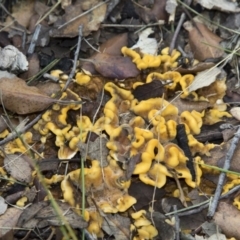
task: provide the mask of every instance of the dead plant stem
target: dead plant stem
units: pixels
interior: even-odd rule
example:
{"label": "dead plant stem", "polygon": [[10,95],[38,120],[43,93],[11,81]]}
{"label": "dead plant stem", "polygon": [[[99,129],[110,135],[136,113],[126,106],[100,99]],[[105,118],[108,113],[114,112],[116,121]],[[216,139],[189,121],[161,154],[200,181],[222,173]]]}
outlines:
{"label": "dead plant stem", "polygon": [[[196,213],[197,213],[208,207],[211,200],[212,199],[209,199],[199,204],[187,207],[187,208],[180,209],[176,211],[170,212],[165,214],[165,216],[169,216],[174,214],[177,213],[178,213],[178,216],[185,216],[190,215]],[[223,199],[228,197],[235,192],[238,192],[236,191],[240,190],[240,185],[238,185],[230,190],[226,193],[220,196],[220,199]]]}
{"label": "dead plant stem", "polygon": [[79,33],[77,46],[74,56],[74,63],[72,69],[70,73],[67,81],[63,89],[62,90],[63,93],[67,88],[71,81],[75,73],[77,65],[77,61],[78,59],[81,46],[82,36],[83,29],[83,25],[80,25],[79,28]]}
{"label": "dead plant stem", "polygon": [[177,213],[177,205],[173,205],[173,209],[175,212],[174,216],[175,220],[175,231],[176,235],[175,239],[178,240],[180,240],[180,234],[179,236],[180,230],[180,221],[179,217]]}
{"label": "dead plant stem", "polygon": [[186,14],[184,13],[182,13],[176,29],[172,38],[172,40],[170,44],[169,54],[171,55],[171,54],[173,50],[176,46],[176,42],[179,32],[186,17]]}
{"label": "dead plant stem", "polygon": [[23,126],[22,130],[16,132],[12,132],[12,134],[1,141],[0,142],[0,146],[1,146],[11,141],[17,137],[21,134],[28,130],[30,128],[41,119],[42,115],[45,112],[43,112],[40,114],[28,124],[24,127]]}
{"label": "dead plant stem", "polygon": [[[224,184],[225,176],[226,178],[226,174],[225,172],[221,172],[219,176],[217,187],[212,201],[209,207],[208,214],[207,212],[207,216],[210,220],[214,216],[219,200],[222,190]],[[239,127],[233,139],[232,140],[230,147],[226,155],[223,168],[224,170],[228,170],[235,151],[237,147],[239,141],[240,135],[240,127]]]}
{"label": "dead plant stem", "polygon": [[62,1],[61,0],[57,0],[59,1],[53,6],[51,8],[43,17],[39,19],[35,25],[36,26],[42,22],[56,7],[60,4],[61,4]]}
{"label": "dead plant stem", "polygon": [[110,27],[120,28],[122,27],[129,28],[143,28],[141,27],[146,28],[156,26],[162,25],[165,23],[162,21],[158,21],[160,22],[145,25],[139,24],[133,25],[135,24],[101,24],[102,29],[103,28]]}

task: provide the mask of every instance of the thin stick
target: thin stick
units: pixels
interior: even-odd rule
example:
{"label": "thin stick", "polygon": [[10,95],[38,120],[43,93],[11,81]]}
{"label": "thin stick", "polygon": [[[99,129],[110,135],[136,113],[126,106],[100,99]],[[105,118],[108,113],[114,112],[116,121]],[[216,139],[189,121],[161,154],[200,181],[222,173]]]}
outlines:
{"label": "thin stick", "polygon": [[27,53],[30,54],[32,54],[34,52],[36,44],[37,41],[41,30],[41,25],[37,25],[35,29],[34,34],[33,34],[31,42]]}
{"label": "thin stick", "polygon": [[101,24],[101,28],[113,27],[118,28],[123,28],[121,27],[130,28],[143,28],[141,27],[147,28],[149,27],[163,25],[164,23],[164,21],[161,21],[159,22],[146,25],[139,24],[133,25],[135,24]]}
{"label": "thin stick", "polygon": [[184,13],[182,13],[176,29],[172,38],[172,40],[170,44],[170,46],[169,53],[171,54],[176,45],[177,35],[178,37],[179,32],[184,21],[186,17],[186,14]]}
{"label": "thin stick", "polygon": [[100,51],[93,46],[92,45],[86,38],[83,38],[84,41],[95,51],[99,53],[102,53]]}
{"label": "thin stick", "polygon": [[[187,208],[185,208],[165,214],[165,216],[167,216],[175,214],[177,211],[179,217],[180,216],[185,216],[200,212],[201,211],[206,208],[207,208],[211,199],[209,199],[199,204],[191,206]],[[239,190],[240,190],[240,185],[238,185],[230,190],[226,193],[221,196],[220,195],[220,199],[223,199],[228,197],[233,193]]]}
{"label": "thin stick", "polygon": [[108,0],[104,1],[106,2],[101,2],[95,6],[81,14],[73,18],[67,22],[63,24],[58,27],[58,30],[62,28],[70,23],[83,16],[84,16],[95,9],[108,2],[110,1]]}
{"label": "thin stick", "polygon": [[61,0],[57,0],[59,1],[53,6],[51,8],[43,17],[39,19],[35,25],[35,26],[41,23],[54,9],[60,4],[61,4]]}
{"label": "thin stick", "polygon": [[[11,14],[5,7],[2,3],[0,3],[0,8],[2,8],[5,12],[13,21],[16,21],[15,18]],[[1,1],[2,2],[2,1]]]}
{"label": "thin stick", "polygon": [[[4,31],[5,29],[9,27],[10,28],[21,32],[25,32],[25,30],[18,27],[12,26],[10,26],[16,22],[13,22],[15,21],[11,22],[8,24],[7,25],[0,23],[0,26],[4,27],[0,29],[0,32]],[[26,33],[29,34],[30,34],[30,31],[26,30]]]}
{"label": "thin stick", "polygon": [[[222,190],[224,183],[225,178],[227,173],[223,172],[219,175],[219,178],[216,190],[211,204],[208,211],[207,217],[210,219],[212,219],[212,218],[215,213],[218,203]],[[232,141],[229,149],[226,155],[224,164],[223,168],[224,170],[228,170],[236,148],[238,144],[240,136],[240,127],[239,127]]]}
{"label": "thin stick", "polygon": [[77,48],[74,55],[74,63],[70,74],[69,75],[68,79],[63,89],[62,88],[62,92],[66,90],[72,79],[75,73],[77,65],[77,61],[78,59],[81,46],[82,37],[83,25],[80,25],[79,28],[79,34],[78,39]]}
{"label": "thin stick", "polygon": [[177,211],[177,205],[173,205],[173,210],[175,211],[174,215],[175,219],[175,231],[176,235],[175,239],[178,240],[180,239],[180,234],[179,236],[180,230],[179,232],[180,221]]}
{"label": "thin stick", "polygon": [[19,135],[23,133],[33,126],[36,122],[37,124],[37,121],[41,119],[42,115],[43,114],[40,114],[28,124],[21,130],[16,133],[17,132],[12,132],[12,134],[4,139],[5,140],[0,141],[0,146],[1,146],[13,140],[14,139]]}

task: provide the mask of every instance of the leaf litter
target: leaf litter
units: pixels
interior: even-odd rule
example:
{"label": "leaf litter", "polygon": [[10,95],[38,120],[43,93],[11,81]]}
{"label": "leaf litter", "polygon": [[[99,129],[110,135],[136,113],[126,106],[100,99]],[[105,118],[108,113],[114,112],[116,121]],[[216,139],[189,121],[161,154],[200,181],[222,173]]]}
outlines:
{"label": "leaf litter", "polygon": [[[22,115],[27,115],[34,120],[35,113],[43,111],[41,119],[32,127],[24,126],[29,131],[21,135],[23,142],[18,138],[5,144],[2,152],[0,174],[5,178],[0,183],[5,187],[8,177],[30,186],[14,193],[2,187],[2,199],[8,199],[20,207],[26,207],[23,211],[2,203],[8,209],[0,216],[1,226],[30,228],[34,232],[35,227],[43,231],[48,226],[59,227],[63,224],[49,201],[41,201],[50,190],[71,228],[75,229],[79,240],[82,236],[81,228],[100,237],[112,237],[116,239],[164,239],[181,239],[188,236],[183,231],[180,235],[180,229],[196,229],[194,239],[211,239],[231,237],[240,238],[235,222],[239,215],[239,202],[238,191],[225,200],[218,200],[218,208],[213,217],[216,228],[211,231],[204,230],[206,211],[196,206],[206,201],[199,196],[202,192],[210,197],[214,193],[225,159],[227,151],[231,148],[232,138],[237,130],[237,123],[232,124],[233,120],[232,115],[238,118],[238,103],[234,102],[232,110],[224,103],[239,98],[237,87],[239,77],[236,62],[237,56],[229,60],[229,65],[216,67],[215,63],[221,61],[226,54],[219,42],[227,40],[222,30],[216,31],[217,27],[211,28],[207,25],[189,19],[184,23],[185,31],[179,18],[180,6],[184,7],[180,1],[157,1],[150,3],[143,0],[125,2],[93,1],[60,1],[54,5],[46,5],[40,1],[19,3],[9,10],[19,25],[11,25],[11,16],[1,19],[8,34],[7,40],[25,54],[30,44],[35,52],[33,65],[29,62],[30,71],[24,76],[4,75],[0,77],[1,104],[7,111],[9,122],[15,117],[22,119]],[[63,51],[64,46],[73,47],[76,43],[76,37],[80,40],[80,61],[75,60],[73,69],[51,71],[44,84],[35,82],[29,87],[23,79],[32,78],[41,68],[40,55],[36,54],[39,48],[49,53],[45,55],[47,62],[52,62],[52,57],[73,59],[73,51]],[[234,154],[223,190],[225,193],[240,184],[239,180],[233,177],[239,170],[237,162],[238,149]],[[239,11],[231,9],[232,3],[225,7],[226,1],[216,2],[197,1],[204,9],[203,17],[209,13],[208,9],[215,8],[220,18],[226,17],[222,11]],[[176,128],[184,123],[187,131],[183,141],[189,145],[193,160],[191,168],[180,143],[176,142]],[[61,99],[71,101],[64,105],[50,96],[60,92],[65,85],[68,90],[62,93]],[[19,71],[19,67],[11,67],[18,62],[4,60],[8,74]],[[4,142],[11,134],[11,128],[4,123],[0,135]],[[33,165],[30,159],[34,156],[33,161],[39,161],[40,171],[37,176],[33,174]],[[36,23],[40,24],[42,31],[36,42],[33,37]],[[189,214],[191,218],[180,215],[192,205],[198,210]],[[10,224],[8,211],[19,211]],[[174,34],[181,34],[185,37],[184,42],[176,41]],[[165,39],[166,29],[172,33],[171,43]],[[149,27],[139,33],[133,31],[147,24]],[[163,186],[158,188],[159,178],[164,176]],[[237,49],[237,40],[232,39],[231,47]],[[226,226],[223,221],[227,216],[232,224]],[[87,140],[90,132],[96,137],[93,141]],[[149,79],[152,72],[161,78]],[[84,33],[79,35],[79,27],[82,23]],[[25,46],[24,33],[28,35],[29,40]],[[49,81],[58,80],[51,89]],[[103,98],[99,98],[102,88],[105,88]],[[234,75],[234,86],[228,84]],[[227,73],[219,78],[218,74],[225,71]],[[223,130],[222,126],[226,123],[230,126]],[[218,228],[222,228],[222,235],[217,232]],[[1,237],[9,231],[2,230]],[[187,203],[187,209],[183,207],[182,202]],[[123,57],[122,50],[123,46],[126,51]],[[169,145],[173,146],[172,151],[168,150]],[[68,77],[71,70],[73,79]],[[28,64],[24,63],[24,72]],[[45,90],[41,87],[37,85],[45,85]],[[1,115],[7,114],[1,109]],[[168,16],[173,25],[168,23]],[[24,18],[22,12],[28,13]],[[41,159],[48,155],[49,159]],[[174,49],[166,48],[171,45]],[[190,194],[193,188],[195,193]]]}

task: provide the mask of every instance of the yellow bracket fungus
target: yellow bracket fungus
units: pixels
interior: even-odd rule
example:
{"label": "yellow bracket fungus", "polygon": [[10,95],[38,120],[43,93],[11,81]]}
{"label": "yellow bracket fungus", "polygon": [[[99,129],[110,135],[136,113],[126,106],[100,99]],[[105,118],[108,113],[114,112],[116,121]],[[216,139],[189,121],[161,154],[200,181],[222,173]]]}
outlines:
{"label": "yellow bracket fungus", "polygon": [[75,80],[77,84],[81,85],[85,85],[89,83],[91,81],[91,77],[90,76],[85,74],[82,72],[78,72],[76,75],[76,80]]}
{"label": "yellow bracket fungus", "polygon": [[64,177],[65,176],[56,174],[54,175],[49,179],[50,178],[44,178],[45,185],[46,184],[48,185],[55,184],[62,181],[64,178]]}
{"label": "yellow bracket fungus", "polygon": [[70,206],[75,207],[76,207],[75,204],[74,192],[72,191],[74,191],[72,185],[69,180],[68,181],[69,176],[67,176],[62,180],[61,185],[61,189],[63,193],[63,197],[66,202],[69,203]]}
{"label": "yellow bracket fungus", "polygon": [[225,111],[221,111],[217,109],[211,109],[207,111],[205,115],[204,120],[203,120],[205,124],[207,124],[211,125],[218,122],[222,120],[222,119],[220,118],[225,117],[231,118],[232,116],[231,114]]}
{"label": "yellow bracket fungus", "polygon": [[195,134],[199,134],[201,130],[202,122],[203,124],[202,117],[204,116],[204,112],[200,113],[194,110],[192,112],[186,111],[182,112],[180,116],[181,120],[181,122],[185,124],[186,128],[187,135],[188,134],[190,133]]}
{"label": "yellow bracket fungus", "polygon": [[194,138],[192,134],[189,134],[188,137],[188,141],[190,149],[192,153],[192,155],[195,155],[197,153],[201,154],[205,154],[209,156],[210,155],[209,151],[213,148],[214,148],[215,144],[206,144],[204,145],[203,143],[199,142]]}
{"label": "yellow bracket fungus", "polygon": [[153,138],[153,133],[149,130],[136,127],[135,126],[134,131],[135,138],[134,141],[132,143],[132,147],[136,149],[139,149],[143,147],[146,143],[147,142],[151,139]]}
{"label": "yellow bracket fungus", "polygon": [[[24,153],[28,150],[27,148],[20,138],[18,138],[13,141],[8,143],[4,146],[4,150],[6,154],[13,154],[18,152],[23,153]],[[23,141],[28,144],[31,144],[32,142],[32,135],[34,135],[30,132],[25,132],[27,133],[22,134]]]}
{"label": "yellow bracket fungus", "polygon": [[177,145],[173,143],[169,143],[164,146],[165,152],[164,162],[170,167],[173,168],[177,167],[179,164],[180,163],[186,163],[187,158],[188,159],[185,155],[182,149]]}
{"label": "yellow bracket fungus", "polygon": [[128,195],[124,195],[124,196],[118,199],[117,201],[117,205],[116,207],[119,212],[124,212],[137,202],[137,200],[133,197]]}
{"label": "yellow bracket fungus", "polygon": [[160,142],[156,139],[151,139],[146,145],[146,146],[141,156],[141,162],[137,164],[136,164],[133,174],[140,174],[148,172],[152,164],[153,159],[154,160],[159,161],[163,161],[164,157],[164,149]]}
{"label": "yellow bracket fungus", "polygon": [[123,47],[121,50],[124,56],[128,56],[132,58],[132,60],[136,65],[139,70],[141,70],[149,68],[155,68],[160,66],[161,62],[161,56],[155,56],[147,54],[144,54],[142,58],[138,53],[131,49],[126,47]]}
{"label": "yellow bracket fungus", "polygon": [[23,197],[19,199],[16,203],[17,206],[20,207],[24,207],[28,200],[26,196],[23,196]]}
{"label": "yellow bracket fungus", "polygon": [[[147,119],[150,111],[154,109],[159,111],[156,114],[160,115],[166,119],[166,120],[171,119],[175,119],[173,118],[177,117],[178,111],[177,107],[176,107],[167,101],[161,98],[150,98],[152,99],[144,100],[140,102],[134,106],[132,106],[131,110],[137,115],[138,115],[146,119]],[[151,119],[148,120],[151,121]]]}
{"label": "yellow bracket fungus", "polygon": [[166,183],[167,179],[167,176],[171,177],[172,176],[169,172],[166,166],[165,166],[160,163],[155,162],[152,166],[147,172],[139,174],[139,179],[143,182],[148,185],[154,186],[158,188],[159,188],[163,187]]}
{"label": "yellow bracket fungus", "polygon": [[9,132],[6,128],[4,131],[0,133],[0,138],[5,138],[9,133]]}
{"label": "yellow bracket fungus", "polygon": [[103,219],[99,213],[95,211],[90,211],[89,214],[90,215],[89,224],[87,228],[88,232],[95,235],[100,238],[104,237],[103,236],[103,233],[101,229],[103,221]]}
{"label": "yellow bracket fungus", "polygon": [[[162,117],[160,117],[160,120],[156,125],[153,123],[154,126],[153,129],[152,129],[155,135],[159,140],[159,141],[163,143],[174,139],[176,136],[177,132],[176,128],[177,124],[174,120],[170,120],[166,122],[164,118]],[[153,112],[152,110],[151,112]]]}
{"label": "yellow bracket fungus", "polygon": [[63,71],[59,70],[52,70],[50,73],[50,75],[56,78],[64,81],[68,80],[68,76],[66,74],[65,75]]}
{"label": "yellow bracket fungus", "polygon": [[181,94],[181,98],[185,98],[189,96],[190,92],[189,94],[188,88],[192,83],[194,79],[194,76],[190,74],[185,74],[187,75],[182,76],[179,82],[180,85],[182,89],[183,93]]}
{"label": "yellow bracket fungus", "polygon": [[169,80],[173,82],[171,83],[166,85],[166,89],[167,88],[171,90],[175,90],[181,78],[181,74],[179,72],[173,71],[169,71],[162,74],[161,73],[153,72],[148,75],[146,79],[146,83],[152,82],[155,79],[162,80],[160,81],[165,81]]}
{"label": "yellow bracket fungus", "polygon": [[145,210],[141,210],[139,211],[131,214],[131,216],[134,220],[133,226],[131,228],[132,231],[138,230],[137,231],[138,236],[136,236],[132,239],[138,240],[139,239],[152,239],[157,236],[158,232],[156,228],[152,225],[151,221],[146,218],[146,212]]}

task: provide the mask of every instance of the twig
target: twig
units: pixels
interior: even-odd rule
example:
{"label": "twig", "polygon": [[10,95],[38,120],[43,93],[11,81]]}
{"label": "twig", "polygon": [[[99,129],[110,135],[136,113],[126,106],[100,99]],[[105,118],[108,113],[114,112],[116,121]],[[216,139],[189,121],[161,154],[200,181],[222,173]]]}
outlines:
{"label": "twig", "polygon": [[[10,24],[5,25],[1,23],[0,22],[0,26],[4,27],[0,29],[0,33],[1,32],[8,28],[8,27],[15,30],[22,32],[25,32],[25,30],[22,30],[24,29],[18,27],[12,26],[11,25],[15,23],[14,21],[12,22],[8,23]],[[26,33],[29,34],[30,34],[30,31],[26,30]]]}
{"label": "twig", "polygon": [[32,54],[34,51],[36,44],[37,41],[41,30],[41,25],[37,25],[35,29],[34,34],[33,34],[31,42],[27,53],[30,54]]}
{"label": "twig", "polygon": [[17,134],[22,134],[23,133],[33,126],[37,121],[41,119],[42,115],[43,114],[40,114],[28,124],[21,130],[18,133],[14,132],[8,137],[7,136],[4,140],[0,141],[0,146],[1,146],[11,141],[17,137],[19,135]]}
{"label": "twig", "polygon": [[15,22],[16,20],[15,19],[11,14],[0,1],[0,8],[2,8],[9,17]]}
{"label": "twig", "polygon": [[176,235],[175,239],[178,240],[180,239],[180,234],[179,236],[180,231],[179,230],[180,222],[179,217],[177,211],[177,205],[173,205],[173,210],[175,211],[174,215],[175,221],[175,229]]}
{"label": "twig", "polygon": [[62,88],[62,92],[66,90],[72,79],[75,73],[77,65],[77,61],[78,59],[81,46],[82,37],[83,25],[80,25],[79,28],[79,34],[78,39],[77,48],[74,55],[74,63],[70,74],[69,75],[68,79],[63,89]]}
{"label": "twig", "polygon": [[133,4],[134,4],[140,8],[144,9],[145,11],[147,8],[141,5],[133,0],[131,0]]}
{"label": "twig", "polygon": [[[207,217],[210,219],[212,219],[212,218],[215,213],[218,203],[222,190],[224,183],[225,178],[227,173],[223,172],[221,173],[220,173],[218,182],[216,190],[211,204],[208,211]],[[239,127],[232,141],[229,149],[226,155],[224,164],[223,168],[224,170],[228,170],[236,148],[238,144],[240,136],[240,127]]]}
{"label": "twig", "polygon": [[92,45],[86,38],[83,38],[84,41],[95,51],[99,53],[102,53],[100,51],[93,46]]}
{"label": "twig", "polygon": [[[210,199],[207,200],[199,204],[191,206],[187,208],[185,208],[165,214],[165,216],[167,216],[175,214],[177,212],[179,217],[181,216],[185,216],[197,213],[208,207],[210,200]],[[240,190],[240,185],[238,185],[230,190],[226,193],[221,196],[220,195],[220,199],[222,199],[226,198],[236,191]]]}
{"label": "twig", "polygon": [[101,2],[95,6],[81,14],[73,18],[67,22],[63,24],[58,27],[58,30],[62,28],[70,23],[83,16],[84,16],[95,9],[108,2],[110,1],[108,0]]}
{"label": "twig", "polygon": [[163,25],[164,23],[164,21],[158,21],[160,22],[145,25],[139,24],[133,25],[135,24],[101,24],[102,29],[103,28],[110,27],[122,28],[120,27],[133,28],[142,28],[142,27],[146,28],[154,26]]}
{"label": "twig", "polygon": [[43,76],[43,78],[50,80],[53,82],[58,83],[59,81],[59,77],[57,77],[53,76],[48,73],[44,73]]}
{"label": "twig", "polygon": [[176,29],[172,38],[172,40],[170,44],[169,54],[170,52],[170,55],[175,47],[177,38],[177,37],[179,33],[181,27],[186,17],[186,14],[184,13],[182,13]]}
{"label": "twig", "polygon": [[53,6],[51,8],[43,17],[39,19],[35,25],[35,26],[42,22],[56,7],[60,4],[61,4],[61,0],[57,0],[59,1]]}

